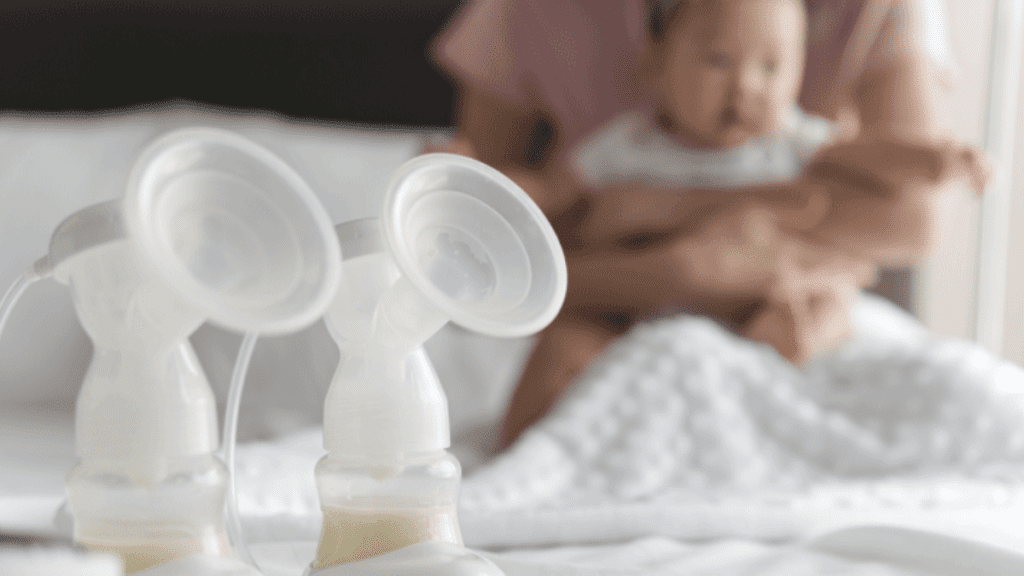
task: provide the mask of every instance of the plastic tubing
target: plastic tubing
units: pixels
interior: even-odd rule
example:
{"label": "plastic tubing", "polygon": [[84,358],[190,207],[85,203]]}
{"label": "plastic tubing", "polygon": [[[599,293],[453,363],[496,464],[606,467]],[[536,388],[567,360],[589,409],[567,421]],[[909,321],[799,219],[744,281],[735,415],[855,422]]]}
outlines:
{"label": "plastic tubing", "polygon": [[0,335],[2,335],[5,325],[15,305],[27,288],[33,283],[41,278],[34,270],[30,268],[21,274],[8,289],[0,302]]}
{"label": "plastic tubing", "polygon": [[259,567],[251,556],[244,538],[238,510],[235,468],[235,452],[241,397],[248,369],[255,345],[259,335],[250,331],[243,336],[231,378],[226,404],[223,427],[221,456],[228,471],[228,483],[226,499],[226,530],[236,553],[242,561],[259,570]]}

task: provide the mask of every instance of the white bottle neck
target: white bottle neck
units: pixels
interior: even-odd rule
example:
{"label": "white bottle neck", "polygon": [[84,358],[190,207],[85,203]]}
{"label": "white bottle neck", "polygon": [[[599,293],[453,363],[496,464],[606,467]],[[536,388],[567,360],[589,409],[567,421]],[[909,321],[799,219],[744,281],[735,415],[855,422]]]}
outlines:
{"label": "white bottle neck", "polygon": [[379,348],[366,350],[363,355],[351,354],[344,356],[325,399],[324,412],[324,448],[332,454],[352,456],[368,456],[378,454],[419,453],[446,449],[451,444],[447,401],[436,374],[424,350],[419,348],[400,356]]}

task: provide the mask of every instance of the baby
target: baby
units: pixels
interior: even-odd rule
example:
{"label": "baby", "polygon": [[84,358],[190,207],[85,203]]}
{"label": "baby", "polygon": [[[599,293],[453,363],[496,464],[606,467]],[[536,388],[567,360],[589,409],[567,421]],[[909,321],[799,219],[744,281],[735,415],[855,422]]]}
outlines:
{"label": "baby", "polygon": [[666,14],[661,33],[653,39],[648,66],[658,101],[650,108],[629,111],[611,120],[576,147],[571,157],[573,177],[583,186],[604,189],[617,183],[641,179],[654,180],[676,188],[731,187],[792,179],[816,151],[831,139],[831,128],[825,120],[803,114],[796,104],[804,67],[806,15],[801,0],[691,0],[676,3]]}
{"label": "baby", "polygon": [[[649,181],[676,190],[694,188],[693,194],[731,193],[723,188],[776,183],[795,178],[823,146],[842,137],[827,121],[804,114],[796,104],[803,76],[807,22],[802,0],[690,0],[652,4],[667,7],[659,34],[652,40],[649,71],[658,99],[651,107],[624,113],[597,130],[569,155],[569,168],[556,186],[572,197],[570,186],[606,190],[618,183]],[[657,310],[653,313],[707,313],[718,299],[750,299],[750,310],[732,321],[732,328],[745,337],[770,345],[796,364],[843,342],[849,335],[848,306],[860,289],[873,281],[878,266],[873,260],[817,253],[799,233],[842,212],[833,210],[834,175],[824,174],[821,191],[785,205],[744,195],[734,208],[704,225],[685,243],[682,275],[693,280],[695,294],[707,294],[705,310]],[[541,336],[513,396],[500,444],[507,447],[522,430],[541,417],[601,349],[638,319],[634,314],[611,314],[585,304],[568,307]]]}
{"label": "baby", "polygon": [[[679,189],[710,189],[767,184],[794,179],[817,151],[833,138],[833,129],[825,120],[804,114],[797,105],[805,58],[806,13],[802,0],[692,0],[668,4],[650,55],[651,80],[660,99],[650,108],[626,112],[607,123],[578,146],[571,157],[572,180],[585,187],[599,190],[630,181],[645,180]],[[854,265],[844,283],[831,278],[812,298],[796,261],[781,268],[767,269],[772,263],[793,258],[778,233],[773,207],[750,202],[732,218],[707,229],[692,244],[690,276],[707,281],[696,285],[710,293],[742,291],[771,277],[770,304],[745,323],[743,332],[748,337],[773,345],[784,357],[800,363],[815,353],[811,348],[840,341],[846,334],[845,302],[874,276],[874,266]],[[814,343],[798,341],[803,331],[797,326],[807,314],[831,313],[832,337]],[[807,199],[805,220],[823,216],[829,204],[825,194]]]}

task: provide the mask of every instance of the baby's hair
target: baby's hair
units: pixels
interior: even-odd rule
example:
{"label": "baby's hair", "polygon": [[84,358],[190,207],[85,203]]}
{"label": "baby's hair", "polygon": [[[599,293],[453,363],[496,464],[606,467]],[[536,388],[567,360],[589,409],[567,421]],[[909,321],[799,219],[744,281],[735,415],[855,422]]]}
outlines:
{"label": "baby's hair", "polygon": [[680,10],[680,5],[688,3],[689,0],[649,0],[646,2],[647,8],[647,27],[648,33],[652,40],[659,41],[663,39],[667,30],[669,23]]}
{"label": "baby's hair", "polygon": [[[708,0],[648,0],[646,4],[647,8],[646,24],[649,37],[656,42],[663,40],[668,29],[688,8]],[[807,9],[808,0],[802,0],[800,5]]]}

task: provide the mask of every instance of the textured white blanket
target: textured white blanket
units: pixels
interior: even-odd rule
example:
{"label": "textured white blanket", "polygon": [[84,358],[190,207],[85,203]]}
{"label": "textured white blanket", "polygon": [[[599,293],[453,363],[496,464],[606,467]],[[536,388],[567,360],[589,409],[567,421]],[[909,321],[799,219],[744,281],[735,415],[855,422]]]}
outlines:
{"label": "textured white blanket", "polygon": [[793,537],[823,524],[823,516],[879,513],[946,514],[1011,509],[1019,505],[1024,487],[1024,371],[970,344],[890,331],[866,331],[838,351],[799,370],[770,350],[740,338],[702,318],[681,317],[641,326],[613,345],[580,380],[557,407],[507,452],[468,476],[462,492],[462,518],[479,544],[508,545],[595,541],[658,534],[690,538],[741,536],[765,539]]}

